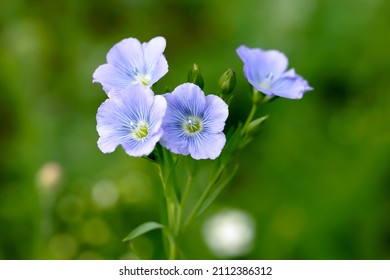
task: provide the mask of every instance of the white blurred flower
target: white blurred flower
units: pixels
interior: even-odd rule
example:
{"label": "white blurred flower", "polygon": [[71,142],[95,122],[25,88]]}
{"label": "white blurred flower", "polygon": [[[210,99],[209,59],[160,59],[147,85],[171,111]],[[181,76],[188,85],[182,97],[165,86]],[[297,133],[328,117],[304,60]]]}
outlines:
{"label": "white blurred flower", "polygon": [[221,211],[210,218],[203,224],[203,236],[206,243],[209,248],[214,255],[224,258],[229,257],[237,257],[249,253],[253,246],[253,242],[255,234],[255,223],[252,217],[244,211],[236,209],[227,209]]}

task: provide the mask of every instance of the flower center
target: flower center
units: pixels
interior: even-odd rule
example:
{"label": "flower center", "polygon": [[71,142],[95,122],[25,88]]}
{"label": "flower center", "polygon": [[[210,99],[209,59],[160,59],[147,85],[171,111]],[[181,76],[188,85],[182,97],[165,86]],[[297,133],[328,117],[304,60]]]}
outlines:
{"label": "flower center", "polygon": [[151,82],[151,78],[150,75],[141,74],[137,74],[135,77],[136,81],[146,86]]}
{"label": "flower center", "polygon": [[269,72],[261,82],[261,83],[258,84],[258,86],[264,89],[269,90],[271,87],[271,83],[274,76],[275,75],[271,72]]}
{"label": "flower center", "polygon": [[130,132],[133,137],[133,139],[137,140],[141,140],[147,137],[148,135],[148,125],[147,123],[143,121],[140,121],[136,124],[135,125],[132,121],[130,124]]}
{"label": "flower center", "polygon": [[186,133],[190,135],[193,135],[203,130],[202,120],[198,117],[194,116],[189,116],[191,117],[187,117],[185,121],[183,123],[183,127]]}

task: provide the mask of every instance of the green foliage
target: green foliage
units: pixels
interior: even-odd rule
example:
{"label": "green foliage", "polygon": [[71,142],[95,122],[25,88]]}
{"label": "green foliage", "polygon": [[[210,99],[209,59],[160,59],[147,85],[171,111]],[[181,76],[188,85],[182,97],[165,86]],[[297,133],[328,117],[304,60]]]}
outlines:
{"label": "green foliage", "polygon": [[146,233],[154,230],[163,228],[163,225],[159,223],[155,222],[147,222],[142,224],[130,232],[123,240],[124,241],[131,241],[136,238],[145,234]]}

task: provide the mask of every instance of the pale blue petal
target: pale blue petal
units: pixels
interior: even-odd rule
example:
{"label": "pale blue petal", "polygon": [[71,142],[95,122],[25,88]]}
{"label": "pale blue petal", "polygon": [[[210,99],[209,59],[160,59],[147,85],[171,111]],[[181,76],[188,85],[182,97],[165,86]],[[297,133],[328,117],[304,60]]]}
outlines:
{"label": "pale blue petal", "polygon": [[277,80],[272,86],[272,90],[273,94],[282,97],[293,99],[301,99],[306,91],[312,90],[312,89],[308,84],[306,80],[305,80],[301,77],[297,75],[294,77],[284,77]]}
{"label": "pale blue petal", "polygon": [[206,106],[206,101],[205,96],[203,92],[200,87],[194,84],[190,83],[184,83],[176,88],[172,94],[175,94],[177,98],[177,102],[182,105],[182,110],[187,114],[194,116],[203,116],[204,111]]}
{"label": "pale blue petal", "polygon": [[241,59],[244,63],[244,69],[243,67],[244,74],[248,81],[248,82],[254,86],[262,80],[265,75],[261,71],[260,67],[257,63],[257,51],[256,51],[245,46],[241,46],[237,49],[237,53]]}
{"label": "pale blue petal", "polygon": [[272,72],[274,79],[275,79],[279,78],[286,70],[287,69],[288,61],[287,57],[282,53],[276,50],[270,50],[266,51],[261,51],[258,60],[260,64],[261,62],[261,71],[266,75],[267,75]]}
{"label": "pale blue petal", "polygon": [[121,140],[120,137],[105,137],[101,136],[98,140],[97,144],[99,149],[104,153],[113,153],[117,146],[121,144]]}
{"label": "pale blue petal", "polygon": [[228,109],[228,105],[220,98],[214,95],[206,95],[206,108],[204,112],[204,116],[203,121],[204,129],[207,129],[207,132],[214,133],[218,133],[224,130],[225,122],[229,113]]}
{"label": "pale blue petal", "polygon": [[154,136],[149,136],[147,140],[145,141],[133,141],[135,140],[123,142],[122,145],[126,153],[131,156],[136,157],[140,157],[149,155],[154,150],[155,146],[160,139],[160,135],[152,135]]}
{"label": "pale blue petal", "polygon": [[187,155],[189,154],[189,150],[188,147],[189,141],[187,135],[185,135],[181,129],[177,128],[173,125],[169,125],[167,126],[163,126],[163,134],[160,140],[161,145],[163,146],[172,152],[176,154]]}
{"label": "pale blue petal", "polygon": [[254,50],[256,49],[252,49],[242,45],[243,46],[238,47],[236,51],[238,55],[245,65],[246,64],[250,64],[255,63],[253,62],[257,60],[257,53],[259,52]]}
{"label": "pale blue petal", "polygon": [[288,64],[288,60],[286,56],[282,53],[276,50],[271,50],[265,51],[261,49],[252,49],[245,46],[241,46],[237,49],[237,53],[241,59],[244,63],[244,73],[246,77],[251,84],[258,84],[262,82],[267,76],[271,74],[276,79],[280,77],[286,69]]}
{"label": "pale blue petal", "polygon": [[206,102],[205,97],[203,92],[197,85],[190,83],[185,83],[175,88],[175,90],[171,93],[166,94],[165,97],[169,105],[167,112],[167,118],[180,118],[184,121],[186,117],[193,116],[203,117],[204,109],[205,111]]}
{"label": "pale blue petal", "polygon": [[134,70],[142,70],[140,69],[144,64],[144,60],[142,48],[141,43],[137,39],[133,38],[128,38],[122,40],[111,48],[107,55],[107,62],[126,74],[127,75],[134,75]]}
{"label": "pale blue petal", "polygon": [[163,118],[166,112],[167,105],[166,100],[164,97],[160,96],[156,96],[155,95],[153,104],[150,109],[148,120],[150,127],[149,132],[150,130],[150,134],[157,134],[161,137],[163,131],[161,127],[162,125]]}
{"label": "pale blue petal", "polygon": [[293,77],[297,76],[297,75],[294,68],[293,68],[291,69],[290,69],[284,73],[283,74],[281,77],[281,78],[284,77]]}
{"label": "pale blue petal", "polygon": [[97,82],[103,85],[103,88],[108,95],[110,96],[109,92],[114,89],[121,89],[125,88],[131,84],[133,84],[135,81],[134,77],[129,76],[124,72],[110,64],[105,64],[98,67],[95,71],[93,75],[93,82]]}
{"label": "pale blue petal", "polygon": [[154,70],[164,51],[166,46],[166,42],[165,38],[159,36],[152,39],[147,43],[143,43],[142,46],[144,55],[145,73],[152,72],[154,72]]}
{"label": "pale blue petal", "polygon": [[114,151],[118,145],[120,145],[127,136],[128,130],[123,121],[127,117],[117,110],[117,106],[113,99],[108,99],[99,107],[97,115],[97,130],[100,137],[98,141],[98,146],[102,152],[106,153],[110,153]]}
{"label": "pale blue petal", "polygon": [[226,142],[226,136],[221,132],[219,133],[202,133],[198,134],[194,137],[193,141],[189,141],[189,152],[193,158],[198,160],[201,159],[213,159],[217,158],[220,154]]}
{"label": "pale blue petal", "polygon": [[120,96],[123,101],[120,105],[120,109],[124,112],[134,121],[138,120],[147,121],[149,116],[149,112],[154,100],[154,95],[153,91],[149,88],[143,85],[139,84],[135,84],[130,86],[123,90]]}
{"label": "pale blue petal", "polygon": [[151,72],[151,80],[149,84],[150,86],[152,85],[162,78],[168,71],[168,64],[166,59],[164,55],[161,55],[157,62],[157,63],[154,68]]}

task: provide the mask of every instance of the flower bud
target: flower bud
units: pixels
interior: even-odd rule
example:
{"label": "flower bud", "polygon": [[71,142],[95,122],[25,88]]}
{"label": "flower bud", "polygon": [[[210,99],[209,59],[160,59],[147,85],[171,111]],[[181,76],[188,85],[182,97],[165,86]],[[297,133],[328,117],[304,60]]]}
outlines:
{"label": "flower bud", "polygon": [[250,122],[247,128],[247,131],[246,131],[248,135],[253,137],[257,135],[259,133],[262,123],[268,119],[268,115],[264,115],[266,116],[261,117]]}
{"label": "flower bud", "polygon": [[234,70],[229,68],[226,72],[223,73],[219,80],[219,84],[218,82],[223,98],[224,96],[225,98],[233,91],[236,84],[236,79]]}
{"label": "flower bud", "polygon": [[202,76],[199,69],[198,65],[194,63],[192,68],[188,74],[188,82],[198,85],[202,90],[204,86],[203,76],[202,78]]}

